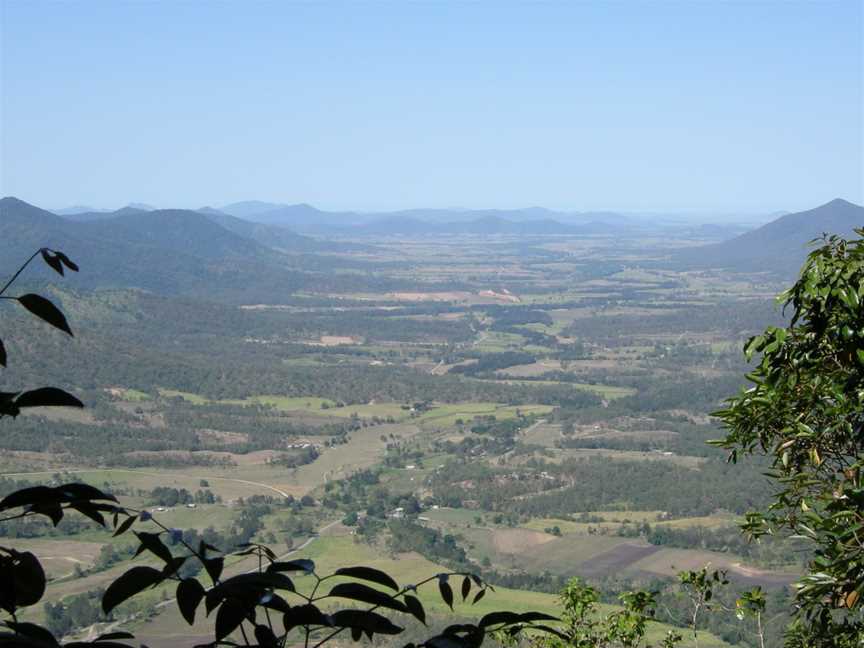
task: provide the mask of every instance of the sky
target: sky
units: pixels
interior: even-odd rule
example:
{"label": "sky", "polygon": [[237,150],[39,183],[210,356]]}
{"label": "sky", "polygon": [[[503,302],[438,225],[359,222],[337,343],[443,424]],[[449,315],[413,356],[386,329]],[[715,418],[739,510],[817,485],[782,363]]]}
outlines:
{"label": "sky", "polygon": [[557,209],[746,213],[807,209],[839,196],[860,204],[864,197],[864,0],[749,2],[727,0],[544,2],[312,2],[78,1],[0,0],[0,192],[49,208],[82,205],[115,208],[135,200],[161,207],[197,207],[253,199],[287,203],[307,202],[326,209],[382,210],[415,207],[518,207],[540,205]]}

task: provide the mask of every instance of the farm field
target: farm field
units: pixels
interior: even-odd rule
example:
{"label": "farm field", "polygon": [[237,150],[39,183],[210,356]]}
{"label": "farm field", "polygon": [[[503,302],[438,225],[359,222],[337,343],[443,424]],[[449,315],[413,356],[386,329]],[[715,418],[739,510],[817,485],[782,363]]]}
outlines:
{"label": "farm field", "polygon": [[[392,575],[398,583],[417,583],[442,571],[441,567],[416,554],[399,554],[382,557],[375,547],[356,543],[348,536],[319,538],[305,551],[297,555],[313,560],[319,573],[326,574],[345,564],[360,564],[382,570]],[[477,618],[492,611],[505,610],[524,612],[536,610],[554,614],[558,607],[557,599],[553,595],[496,587],[495,592],[491,592],[475,606],[457,602],[455,610],[457,617]],[[138,624],[134,632],[151,646],[190,645],[209,630],[206,622],[201,628],[202,634],[190,635],[188,625],[182,620],[175,606],[171,605],[154,620]],[[418,590],[418,595],[433,620],[449,614],[449,609],[441,600],[434,584]],[[711,648],[723,648],[729,645],[706,633],[699,633],[699,645]],[[648,638],[654,642],[664,636],[669,627],[659,623],[654,623],[649,626]],[[614,606],[600,605],[600,611],[607,613],[614,610]],[[298,577],[298,588],[309,587],[304,578]],[[409,626],[417,623],[406,617],[401,621]]]}
{"label": "farm field", "polygon": [[15,547],[18,551],[29,551],[38,554],[50,582],[69,578],[75,575],[76,568],[83,570],[91,568],[96,561],[100,551],[104,545],[98,542],[84,542],[76,540],[35,538],[16,540]]}
{"label": "farm field", "polygon": [[553,408],[547,405],[526,405],[517,407],[495,402],[436,403],[431,404],[421,413],[412,412],[405,404],[387,402],[352,405],[338,405],[335,401],[324,398],[289,397],[271,395],[256,396],[246,399],[224,399],[212,401],[198,394],[168,390],[159,390],[164,397],[180,398],[194,405],[214,404],[231,405],[246,405],[257,404],[274,407],[285,412],[302,412],[317,416],[342,418],[359,417],[365,419],[377,418],[382,419],[393,419],[397,422],[409,422],[441,428],[454,425],[457,419],[470,420],[477,416],[493,416],[504,419],[515,417],[517,410],[526,415],[549,413]]}
{"label": "farm field", "polygon": [[709,563],[713,568],[727,570],[730,578],[746,584],[759,583],[775,587],[790,585],[796,577],[794,572],[783,572],[760,569],[742,564],[741,560],[732,555],[716,552],[663,548],[627,564],[626,569],[646,572],[663,576],[673,576],[681,570],[698,569]]}
{"label": "farm field", "polygon": [[[495,609],[545,609],[554,605],[557,576],[579,576],[602,586],[606,579],[662,579],[673,589],[675,569],[721,566],[740,576],[741,582],[782,589],[797,568],[768,570],[730,550],[654,546],[647,541],[643,525],[668,531],[677,543],[711,541],[696,533],[725,533],[743,514],[721,498],[720,456],[703,443],[717,434],[709,413],[737,382],[740,340],[764,322],[761,304],[771,293],[771,282],[741,282],[727,274],[687,273],[637,267],[641,260],[657,260],[659,240],[559,237],[526,242],[506,237],[470,237],[445,240],[375,239],[376,251],[334,257],[353,264],[359,257],[376,268],[381,281],[412,282],[413,290],[300,291],[284,304],[248,304],[197,314],[192,306],[169,306],[178,327],[171,364],[125,373],[86,392],[87,410],[33,412],[20,419],[29,427],[0,460],[2,478],[38,483],[79,480],[116,492],[128,506],[156,511],[168,528],[267,543],[280,555],[300,546],[326,568],[353,563],[384,567],[402,583],[440,570],[441,552],[470,570],[529,575],[540,591],[500,589],[467,615]],[[126,552],[135,536],[116,539],[88,527],[74,535],[44,536],[20,542],[46,556],[49,601],[68,604],[105,586],[122,572],[123,562],[99,570],[92,567],[106,543]],[[204,636],[191,635],[173,605],[160,605],[167,587],[142,594],[136,625],[151,646],[196,645]],[[157,489],[211,493],[215,502],[160,507],[152,502]],[[670,501],[677,493],[662,486],[670,473],[679,481],[706,475],[714,479],[688,501]],[[207,333],[206,343],[180,325],[186,316]],[[102,310],[139,299],[127,295],[121,300],[93,298]],[[165,333],[151,322],[144,324],[151,345]],[[392,552],[396,532],[413,548]],[[233,560],[225,573],[240,573],[249,563]],[[443,618],[444,606],[432,595],[429,609]],[[212,348],[222,348],[227,363],[213,364]],[[767,564],[782,564],[782,551],[767,554]],[[446,281],[466,284],[442,290]],[[124,310],[123,322],[138,321]]]}

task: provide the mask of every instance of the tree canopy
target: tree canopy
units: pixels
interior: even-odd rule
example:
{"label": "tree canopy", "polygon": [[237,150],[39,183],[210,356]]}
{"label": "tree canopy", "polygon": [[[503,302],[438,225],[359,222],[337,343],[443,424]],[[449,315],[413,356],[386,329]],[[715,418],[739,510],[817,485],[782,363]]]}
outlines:
{"label": "tree canopy", "polygon": [[864,585],[864,490],[862,483],[862,437],[864,421],[864,241],[827,237],[823,245],[810,254],[796,283],[779,297],[792,316],[787,327],[771,327],[748,341],[744,349],[748,358],[759,355],[759,363],[748,376],[753,385],[728,401],[725,408],[716,413],[726,427],[727,437],[713,443],[729,450],[731,462],[748,454],[765,454],[772,460],[769,476],[777,490],[768,509],[750,514],[743,530],[755,537],[769,533],[799,536],[808,540],[813,551],[807,572],[798,582],[796,601],[798,620],[788,634],[791,646],[858,646],[864,631],[861,602]]}

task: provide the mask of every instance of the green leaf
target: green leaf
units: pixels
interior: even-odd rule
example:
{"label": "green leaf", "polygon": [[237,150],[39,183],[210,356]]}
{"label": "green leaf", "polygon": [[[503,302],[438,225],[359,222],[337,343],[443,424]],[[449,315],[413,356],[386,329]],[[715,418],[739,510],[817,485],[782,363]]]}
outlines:
{"label": "green leaf", "polygon": [[[60,646],[56,639],[50,631],[36,624],[27,622],[22,622],[6,621],[5,625],[21,636],[18,640],[23,648],[29,647],[33,648],[47,646],[45,647]],[[35,643],[26,642],[21,639],[24,637],[33,639]],[[14,642],[0,642],[3,645],[15,645]]]}
{"label": "green leaf", "polygon": [[58,257],[65,267],[75,272],[79,271],[78,265],[73,262],[62,252],[54,250],[54,254]]}
{"label": "green leaf", "polygon": [[119,524],[113,534],[114,537],[118,536],[126,532],[133,524],[137,518],[134,516],[128,516],[124,521]]}
{"label": "green leaf", "polygon": [[365,580],[376,583],[397,591],[400,589],[394,579],[384,572],[373,568],[362,566],[338,568],[334,573],[336,575],[345,576]]}
{"label": "green leaf", "polygon": [[480,628],[485,628],[496,625],[503,624],[507,625],[520,622],[521,620],[521,615],[517,613],[506,611],[499,611],[490,613],[482,617],[479,624]]}
{"label": "green leaf", "polygon": [[356,610],[342,610],[332,614],[333,625],[337,627],[346,627],[354,629],[358,629],[369,634],[380,634],[393,635],[400,634],[404,629],[397,626],[385,617],[372,611]]}
{"label": "green leaf", "polygon": [[81,500],[107,500],[117,502],[117,498],[113,495],[88,484],[73,482],[58,486],[54,489],[61,495],[63,499],[68,501]]}
{"label": "green leaf", "polygon": [[100,635],[94,640],[95,642],[112,641],[118,639],[132,639],[135,637],[131,633],[122,631],[117,631],[115,632],[111,632]]}
{"label": "green leaf", "polygon": [[0,391],[0,414],[10,416],[14,418],[20,413],[20,409],[18,407],[13,401],[14,398],[18,396],[21,392],[4,392]]}
{"label": "green leaf", "polygon": [[173,558],[171,551],[161,540],[158,533],[140,532],[133,532],[138,538],[141,544],[136,552],[136,556],[143,552],[144,550],[148,550],[166,563],[170,563]]}
{"label": "green leaf", "polygon": [[401,612],[409,612],[405,604],[386,593],[363,584],[359,583],[342,583],[334,586],[330,591],[328,596],[345,598],[391,609]]}
{"label": "green leaf", "polygon": [[291,607],[283,616],[283,623],[286,634],[292,629],[299,626],[321,626],[332,627],[333,623],[331,618],[323,614],[316,606],[309,604]]}
{"label": "green leaf", "polygon": [[79,512],[95,522],[102,527],[106,526],[106,521],[99,509],[100,505],[96,505],[86,501],[81,501],[70,504],[70,508]]}
{"label": "green leaf", "polygon": [[524,623],[533,623],[539,621],[559,621],[560,619],[545,613],[534,611],[533,611],[520,614],[519,622]]}
{"label": "green leaf", "polygon": [[46,248],[40,250],[43,261],[63,277],[64,274],[64,266],[58,257]]}
{"label": "green leaf", "polygon": [[466,576],[463,580],[461,587],[461,592],[463,602],[466,600],[471,588],[471,579]]}
{"label": "green leaf", "polygon": [[257,624],[254,629],[255,638],[258,644],[261,648],[275,648],[278,644],[277,638],[273,632],[267,625]]}
{"label": "green leaf", "polygon": [[176,589],[176,598],[180,612],[189,625],[193,625],[197,608],[206,593],[204,588],[199,581],[193,578],[181,580]]}
{"label": "green leaf", "polygon": [[17,298],[17,301],[29,311],[47,323],[63,331],[72,336],[72,332],[64,315],[51,301],[39,295],[33,294],[26,294]]}
{"label": "green leaf", "polygon": [[248,612],[242,601],[232,598],[224,600],[217,613],[215,627],[215,636],[217,641],[220,641],[236,630],[247,616]]}
{"label": "green leaf", "polygon": [[17,490],[0,500],[0,511],[25,506],[31,506],[56,499],[56,493],[55,489],[45,486],[35,486]]}
{"label": "green leaf", "polygon": [[204,567],[213,582],[216,583],[220,578],[224,565],[224,557],[216,557],[203,560]]}
{"label": "green leaf", "polygon": [[272,562],[267,568],[267,572],[279,572],[302,571],[309,573],[314,572],[315,564],[312,560],[304,559],[300,559],[296,560],[283,562]]}
{"label": "green leaf", "polygon": [[78,399],[64,390],[52,387],[41,388],[24,392],[16,399],[15,404],[18,408],[56,406],[62,406],[84,408],[83,403]]}
{"label": "green leaf", "polygon": [[4,583],[5,587],[10,587],[14,596],[14,603],[16,607],[25,607],[38,603],[44,594],[46,586],[46,576],[41,564],[38,559],[33,553],[14,551],[10,557],[4,557],[4,562],[8,561],[8,574],[11,578],[12,583]]}
{"label": "green leaf", "polygon": [[126,572],[108,586],[102,600],[102,609],[106,614],[123,602],[147,588],[161,583],[165,578],[161,571],[148,566],[136,566]]}
{"label": "green leaf", "polygon": [[452,589],[447,580],[447,575],[439,575],[438,582],[439,592],[442,599],[450,608],[452,611],[453,607],[453,602],[454,598]]}
{"label": "green leaf", "polygon": [[425,611],[422,604],[417,597],[407,594],[403,598],[409,613],[413,615],[417,620],[426,625],[426,618]]}

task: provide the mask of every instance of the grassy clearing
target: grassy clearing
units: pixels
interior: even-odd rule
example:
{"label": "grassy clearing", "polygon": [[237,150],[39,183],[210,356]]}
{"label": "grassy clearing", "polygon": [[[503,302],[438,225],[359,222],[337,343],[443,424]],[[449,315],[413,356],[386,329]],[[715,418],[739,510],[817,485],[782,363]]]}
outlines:
{"label": "grassy clearing", "polygon": [[149,394],[139,390],[123,388],[115,388],[113,389],[107,390],[113,395],[127,402],[141,402],[151,400],[152,396]]}
{"label": "grassy clearing", "polygon": [[457,526],[464,526],[474,524],[477,516],[486,517],[483,512],[462,508],[440,508],[423,512],[424,517],[427,517],[432,520],[441,524]]}
{"label": "grassy clearing", "polygon": [[[91,568],[105,543],[80,541],[75,537],[65,537],[61,539],[35,538],[16,538],[11,543],[6,538],[2,542],[14,545],[14,550],[32,552],[38,556],[49,579],[54,580],[72,575],[77,567],[84,569]],[[107,542],[110,537],[107,533],[102,533],[103,540]]]}
{"label": "grassy clearing", "polygon": [[519,528],[485,527],[473,527],[464,529],[460,532],[468,541],[468,552],[472,559],[478,562],[488,558],[493,565],[507,569],[519,568],[525,555],[535,552],[542,551],[545,546],[554,541],[557,537],[538,531]]}
{"label": "grassy clearing", "polygon": [[458,419],[467,422],[478,416],[494,416],[499,420],[516,418],[519,413],[526,415],[544,415],[549,413],[555,408],[544,405],[534,405],[512,406],[488,402],[466,403],[439,405],[420,415],[416,420],[420,424],[438,428],[453,427]]}
{"label": "grassy clearing", "polygon": [[251,402],[274,407],[274,408],[287,411],[305,410],[314,411],[328,411],[328,408],[335,407],[336,403],[330,399],[314,397],[293,397],[270,395],[260,395],[247,400]]}
{"label": "grassy clearing", "polygon": [[[656,522],[662,518],[662,512],[658,511],[593,511],[584,515],[595,518],[602,518],[603,521],[595,522],[584,522],[570,519],[550,518],[535,518],[524,524],[523,528],[542,531],[557,526],[563,534],[587,535],[589,528],[609,532],[617,531],[623,524],[648,522],[653,525],[663,524]],[[682,523],[680,527],[689,526],[698,526],[698,521],[709,518],[683,518],[685,519],[669,521],[665,524]],[[693,521],[688,526],[687,521]]]}
{"label": "grassy clearing", "polygon": [[168,398],[180,398],[192,404],[199,405],[207,404],[211,402],[204,397],[193,393],[159,388],[158,391],[161,396]]}
{"label": "grassy clearing", "polygon": [[596,393],[600,396],[608,400],[612,400],[633,395],[638,391],[634,388],[622,387],[590,383],[566,383],[571,385],[575,388]]}
{"label": "grassy clearing", "polygon": [[689,549],[663,548],[655,553],[629,565],[627,569],[651,572],[661,576],[672,577],[682,570],[696,570],[708,565],[713,569],[721,569],[728,570],[731,576],[737,575],[746,578],[759,580],[767,583],[786,582],[790,581],[794,575],[793,571],[773,570],[764,570],[743,565],[743,559],[735,554]]}
{"label": "grassy clearing", "polygon": [[653,526],[672,528],[682,528],[701,527],[713,529],[735,525],[739,523],[740,519],[731,515],[723,515],[716,515],[668,520],[658,522]]}
{"label": "grassy clearing", "polygon": [[522,439],[525,443],[539,445],[545,447],[553,447],[556,440],[560,438],[561,425],[557,424],[552,424],[544,422],[539,422],[533,425],[524,432]]}
{"label": "grassy clearing", "polygon": [[482,331],[473,345],[474,350],[485,353],[498,353],[513,349],[520,349],[524,347],[525,339],[523,336],[517,334],[494,331]]}
{"label": "grassy clearing", "polygon": [[345,477],[353,472],[370,467],[381,461],[386,452],[386,442],[381,440],[381,435],[397,434],[403,437],[411,437],[419,432],[417,427],[409,425],[390,424],[362,428],[351,433],[349,442],[326,450],[315,462],[300,467],[292,471],[283,470],[285,474],[284,484],[290,489],[305,493],[329,481]]}
{"label": "grassy clearing", "polygon": [[152,507],[147,507],[162,524],[174,528],[192,528],[201,530],[211,526],[217,529],[227,527],[239,511],[224,505],[208,505],[198,504],[194,510],[182,505],[161,511],[157,511]]}
{"label": "grassy clearing", "polygon": [[402,421],[407,420],[410,416],[409,410],[402,409],[402,404],[396,403],[371,403],[362,405],[352,405],[339,408],[334,408],[327,410],[322,410],[322,414],[344,418],[348,418],[354,416],[355,414],[361,418],[369,419],[375,417],[382,419],[387,419],[391,418],[397,421]]}
{"label": "grassy clearing", "polygon": [[617,546],[626,543],[628,539],[611,536],[568,535],[542,545],[542,550],[534,551],[512,557],[519,567],[531,572],[539,573],[547,570],[551,572],[569,575],[576,574],[580,565]]}
{"label": "grassy clearing", "polygon": [[517,413],[542,415],[551,412],[554,407],[545,405],[533,405],[513,406],[492,402],[470,402],[451,404],[435,404],[428,410],[415,416],[402,403],[386,402],[351,405],[337,407],[335,402],[330,399],[315,397],[291,397],[275,395],[262,395],[244,399],[229,399],[212,401],[200,395],[172,390],[160,390],[160,394],[165,397],[179,397],[195,405],[212,404],[257,404],[271,406],[286,412],[303,412],[318,416],[344,418],[349,418],[355,415],[364,419],[378,418],[392,420],[396,422],[408,422],[432,426],[437,428],[454,426],[458,418],[468,422],[476,416],[495,416],[499,419],[515,418]]}
{"label": "grassy clearing", "polygon": [[[149,491],[158,486],[184,488],[192,492],[202,489],[201,480],[206,479],[209,484],[208,488],[215,494],[221,496],[225,502],[238,498],[257,494],[272,495],[277,494],[270,485],[276,473],[284,475],[285,468],[277,469],[265,466],[243,467],[199,467],[195,466],[176,469],[89,469],[71,470],[75,477],[100,488],[106,483],[115,490],[126,489],[135,492],[139,490]],[[12,473],[5,475],[23,478],[39,483],[50,481],[55,471]],[[125,502],[130,500],[121,497]]]}
{"label": "grassy clearing", "polygon": [[[554,463],[559,463],[568,459],[577,458],[600,457],[612,459],[631,461],[665,461],[689,468],[697,468],[704,462],[704,458],[682,455],[666,455],[659,452],[650,452],[623,450],[616,450],[599,448],[567,449],[546,448],[545,452],[550,453],[544,460]],[[520,455],[518,459],[524,461],[534,455]]]}

